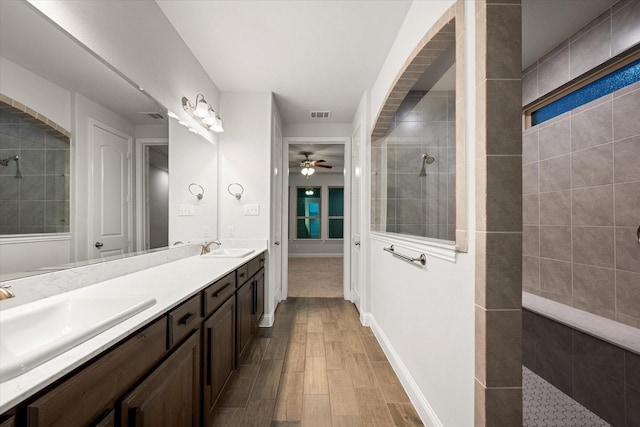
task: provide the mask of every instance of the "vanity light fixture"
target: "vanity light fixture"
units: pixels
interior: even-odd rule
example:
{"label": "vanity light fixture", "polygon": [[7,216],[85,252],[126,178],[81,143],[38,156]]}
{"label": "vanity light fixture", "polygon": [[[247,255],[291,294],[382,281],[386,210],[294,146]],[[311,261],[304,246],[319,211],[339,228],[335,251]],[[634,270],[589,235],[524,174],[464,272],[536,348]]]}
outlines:
{"label": "vanity light fixture", "polygon": [[183,109],[188,113],[200,124],[207,129],[214,132],[223,132],[222,122],[219,116],[207,102],[202,94],[197,94],[194,106],[186,97],[182,98]]}

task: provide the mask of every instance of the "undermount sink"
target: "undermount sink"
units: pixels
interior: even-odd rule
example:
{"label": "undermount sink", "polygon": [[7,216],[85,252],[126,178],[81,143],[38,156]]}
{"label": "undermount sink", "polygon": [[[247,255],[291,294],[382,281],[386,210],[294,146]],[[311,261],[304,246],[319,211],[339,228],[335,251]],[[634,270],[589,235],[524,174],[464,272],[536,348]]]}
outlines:
{"label": "undermount sink", "polygon": [[214,258],[241,258],[254,252],[254,249],[240,248],[217,248],[210,251],[208,254],[202,255],[203,257]]}
{"label": "undermount sink", "polygon": [[0,382],[13,378],[49,360],[156,304],[155,298],[143,296],[105,296],[97,297],[78,291],[59,295],[0,311]]}

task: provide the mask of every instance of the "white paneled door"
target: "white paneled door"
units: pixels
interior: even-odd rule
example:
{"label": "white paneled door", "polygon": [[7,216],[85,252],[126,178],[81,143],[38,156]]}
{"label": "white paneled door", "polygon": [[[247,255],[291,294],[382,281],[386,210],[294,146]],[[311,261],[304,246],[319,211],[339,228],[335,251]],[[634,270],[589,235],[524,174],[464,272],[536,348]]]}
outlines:
{"label": "white paneled door", "polygon": [[360,311],[361,308],[360,302],[361,262],[362,257],[361,250],[361,205],[360,201],[361,187],[361,161],[360,159],[362,138],[361,135],[361,125],[352,133],[351,154],[351,161],[352,165],[351,172],[351,186],[350,201],[351,205],[350,214],[351,229],[350,286],[350,296],[352,301]]}
{"label": "white paneled door", "polygon": [[132,138],[103,124],[93,121],[91,131],[93,155],[93,215],[94,219],[93,236],[89,243],[92,247],[94,258],[106,257],[114,255],[128,253],[131,249],[131,201],[130,197],[131,177],[130,151]]}

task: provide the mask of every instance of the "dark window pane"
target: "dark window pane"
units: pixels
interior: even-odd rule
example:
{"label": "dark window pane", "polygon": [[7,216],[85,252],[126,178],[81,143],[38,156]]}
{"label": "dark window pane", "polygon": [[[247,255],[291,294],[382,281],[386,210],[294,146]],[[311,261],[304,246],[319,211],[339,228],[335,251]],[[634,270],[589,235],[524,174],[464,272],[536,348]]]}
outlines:
{"label": "dark window pane", "polygon": [[344,188],[333,187],[329,189],[329,216],[344,216]]}
{"label": "dark window pane", "polygon": [[332,238],[339,239],[343,238],[343,219],[329,219],[329,238]]}
{"label": "dark window pane", "polygon": [[299,239],[320,239],[320,222],[318,218],[298,218],[297,221],[297,226],[296,237]]}
{"label": "dark window pane", "polygon": [[296,212],[296,216],[319,216],[320,202],[320,187],[310,187],[306,188],[297,188]]}

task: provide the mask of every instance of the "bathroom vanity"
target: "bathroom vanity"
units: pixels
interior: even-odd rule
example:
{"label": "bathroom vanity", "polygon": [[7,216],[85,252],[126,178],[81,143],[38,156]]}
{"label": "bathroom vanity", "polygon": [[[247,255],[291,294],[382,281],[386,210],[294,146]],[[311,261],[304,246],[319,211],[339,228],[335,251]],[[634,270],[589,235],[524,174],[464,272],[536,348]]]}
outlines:
{"label": "bathroom vanity", "polygon": [[256,331],[264,310],[264,253],[256,251],[242,258],[212,259],[195,256],[131,274],[92,286],[93,293],[125,291],[132,288],[139,294],[149,293],[158,301],[155,305],[60,355],[14,378],[0,382],[0,426],[73,426],[77,425],[110,426],[206,425],[219,395]]}

